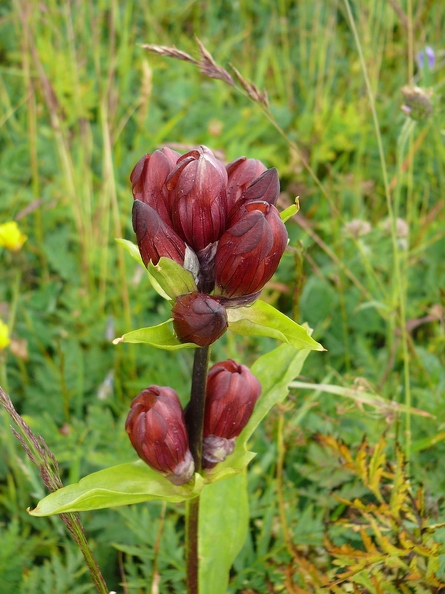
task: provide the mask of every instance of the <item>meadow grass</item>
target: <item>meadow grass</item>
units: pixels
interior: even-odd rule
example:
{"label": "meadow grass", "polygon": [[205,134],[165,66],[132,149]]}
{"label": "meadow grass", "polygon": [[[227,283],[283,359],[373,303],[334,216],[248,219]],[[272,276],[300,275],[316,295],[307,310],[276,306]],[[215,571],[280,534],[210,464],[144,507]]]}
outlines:
{"label": "meadow grass", "polygon": [[[433,543],[443,541],[445,342],[445,255],[443,90],[445,81],[444,12],[440,2],[281,0],[193,2],[74,2],[17,0],[0,4],[0,224],[15,219],[29,239],[16,254],[0,247],[0,319],[9,325],[12,341],[0,354],[2,384],[34,432],[42,434],[59,461],[65,484],[101,467],[135,459],[123,427],[130,400],[145,386],[167,381],[185,398],[191,361],[189,353],[174,354],[110,343],[116,335],[165,320],[166,308],[114,238],[132,239],[129,173],[139,157],[165,144],[181,150],[203,143],[230,160],[244,153],[280,171],[282,208],[299,196],[301,211],[288,225],[291,244],[263,297],[299,322],[308,322],[328,352],[312,354],[284,406],[275,411],[257,433],[252,448],[259,453],[248,470],[252,530],[234,566],[230,592],[321,592],[327,578],[333,591],[438,591],[445,559]],[[92,591],[81,557],[56,518],[35,519],[25,510],[46,494],[35,469],[27,462],[2,413],[0,473],[0,583],[5,591],[78,593]],[[86,531],[110,588],[120,592],[184,591],[183,507],[155,503],[83,515]],[[141,45],[175,46],[197,58],[197,37],[234,79],[237,88],[204,76],[192,64],[152,54]],[[230,337],[215,346],[214,357],[231,356],[249,364],[274,341]],[[431,116],[418,122],[402,113],[403,85],[433,88]],[[424,532],[418,535],[419,565],[408,567],[405,518],[417,518]],[[231,66],[268,96],[269,107],[249,97]],[[434,49],[437,61],[432,69],[418,67],[415,56],[428,45]],[[366,510],[367,539],[362,535],[354,497],[378,507]],[[380,564],[360,566],[355,551],[371,551]],[[404,500],[391,500],[391,485],[403,485]],[[394,515],[388,517],[378,503],[387,502]],[[394,557],[376,554],[390,547]],[[434,542],[425,539],[434,526]]]}

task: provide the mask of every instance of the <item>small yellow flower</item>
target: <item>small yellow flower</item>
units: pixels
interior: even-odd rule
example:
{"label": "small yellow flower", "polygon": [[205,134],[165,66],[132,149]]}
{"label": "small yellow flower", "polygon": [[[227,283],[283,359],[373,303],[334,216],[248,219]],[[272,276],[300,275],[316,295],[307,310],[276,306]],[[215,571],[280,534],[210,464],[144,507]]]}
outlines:
{"label": "small yellow flower", "polygon": [[10,343],[9,330],[7,325],[1,320],[0,321],[0,351],[6,348]]}
{"label": "small yellow flower", "polygon": [[11,221],[0,225],[0,247],[4,247],[12,251],[17,251],[21,249],[27,238],[27,236],[22,233],[19,228],[15,221]]}

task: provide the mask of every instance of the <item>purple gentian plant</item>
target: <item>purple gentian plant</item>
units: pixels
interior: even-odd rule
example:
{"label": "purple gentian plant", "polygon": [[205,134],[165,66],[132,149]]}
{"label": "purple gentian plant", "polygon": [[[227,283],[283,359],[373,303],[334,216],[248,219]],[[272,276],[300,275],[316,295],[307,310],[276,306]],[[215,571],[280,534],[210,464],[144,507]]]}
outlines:
{"label": "purple gentian plant", "polygon": [[[147,270],[152,286],[171,305],[171,317],[161,324],[128,332],[113,342],[144,343],[149,347],[170,350],[195,349],[189,400],[184,410],[177,391],[167,386],[149,385],[132,401],[126,423],[126,431],[139,458],[92,474],[45,497],[30,514],[40,516],[138,503],[154,499],[186,503],[186,580],[188,594],[224,594],[227,589],[230,568],[247,535],[249,517],[245,468],[255,454],[248,449],[248,441],[255,429],[272,407],[287,396],[289,383],[298,375],[310,350],[323,350],[307,330],[259,298],[262,289],[275,272],[289,240],[284,222],[298,211],[295,204],[279,214],[276,205],[280,190],[277,169],[268,169],[259,160],[240,157],[226,165],[205,146],[200,146],[182,155],[166,147],[144,156],[136,165],[131,174],[133,197],[133,223],[137,244],[121,239],[117,241]],[[243,335],[272,337],[284,343],[257,359],[251,369],[233,360],[216,361],[209,370],[211,345],[228,331]],[[215,533],[230,516],[233,520],[229,539]]]}

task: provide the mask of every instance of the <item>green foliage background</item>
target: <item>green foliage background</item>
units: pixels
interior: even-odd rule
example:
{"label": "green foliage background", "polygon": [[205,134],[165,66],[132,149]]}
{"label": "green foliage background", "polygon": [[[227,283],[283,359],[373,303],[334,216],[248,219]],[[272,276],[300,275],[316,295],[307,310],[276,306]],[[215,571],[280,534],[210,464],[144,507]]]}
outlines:
{"label": "green foliage background", "polygon": [[[228,161],[242,154],[257,158],[279,170],[282,185],[281,208],[300,196],[301,214],[288,222],[290,247],[262,297],[299,322],[308,322],[328,353],[311,353],[299,381],[292,390],[287,402],[272,413],[253,439],[252,450],[259,452],[248,472],[251,515],[250,535],[233,568],[230,592],[319,592],[321,574],[334,581],[337,569],[354,567],[351,550],[367,550],[366,542],[344,523],[354,517],[354,497],[372,503],[375,496],[361,472],[352,473],[334,447],[328,448],[319,435],[342,439],[352,455],[371,456],[384,434],[388,463],[403,465],[396,444],[411,458],[405,473],[418,503],[417,485],[424,484],[425,503],[420,515],[438,542],[443,540],[444,445],[445,347],[444,83],[445,79],[444,12],[441,2],[350,2],[375,106],[384,156],[383,168],[368,89],[345,2],[320,0],[174,2],[19,0],[0,3],[0,223],[15,219],[29,238],[20,252],[11,253],[0,247],[0,318],[10,325],[13,342],[1,355],[2,383],[34,432],[42,434],[59,461],[65,484],[106,466],[132,461],[135,457],[123,428],[130,400],[149,384],[170,384],[187,400],[191,360],[190,351],[163,352],[138,345],[112,345],[110,340],[132,329],[161,323],[168,315],[165,305],[114,238],[132,239],[129,172],[141,156],[167,143],[184,151],[195,144],[206,144]],[[2,412],[0,438],[0,582],[3,592],[76,593],[92,591],[80,556],[57,518],[31,518],[25,510],[46,494],[34,468],[26,460]],[[184,591],[183,506],[154,503],[84,514],[82,519],[111,589],[127,593],[159,591]],[[233,64],[247,80],[269,93],[269,112],[220,81],[207,78],[191,65],[146,53],[141,43],[173,46],[197,56],[196,35],[223,68]],[[375,582],[349,577],[349,586],[376,593],[383,582],[388,591],[437,591],[445,566],[440,550],[423,541],[436,564],[423,563],[419,570],[366,565]],[[249,364],[276,344],[272,339],[225,336],[213,350],[213,359],[232,357]],[[414,122],[403,115],[401,87],[410,83],[433,88],[433,115],[426,121]],[[403,555],[401,533],[380,508],[366,516],[368,533],[375,546],[383,546],[370,518],[388,527],[390,541]],[[412,59],[429,44],[437,54],[434,69],[420,68]],[[421,506],[406,494],[404,520]],[[430,414],[400,414],[393,402]],[[364,434],[371,449],[360,450]]]}

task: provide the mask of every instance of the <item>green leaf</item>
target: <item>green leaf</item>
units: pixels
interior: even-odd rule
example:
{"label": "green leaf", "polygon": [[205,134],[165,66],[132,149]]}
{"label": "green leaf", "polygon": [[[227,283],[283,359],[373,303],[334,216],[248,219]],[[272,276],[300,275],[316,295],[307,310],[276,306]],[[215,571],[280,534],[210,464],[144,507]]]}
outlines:
{"label": "green leaf", "polygon": [[178,263],[168,258],[162,257],[156,266],[149,261],[148,270],[143,262],[137,245],[130,241],[122,238],[116,238],[115,241],[124,248],[131,257],[147,271],[151,283],[153,287],[160,296],[167,300],[173,300],[179,295],[191,292],[198,290],[197,289],[192,273],[185,269]]}
{"label": "green leaf", "polygon": [[287,208],[280,213],[280,217],[281,219],[284,223],[290,218],[298,213],[300,209],[299,200],[296,196],[295,203]]}
{"label": "green leaf", "polygon": [[193,343],[181,343],[173,333],[169,326],[171,319],[167,320],[167,321],[155,326],[140,329],[129,332],[120,337],[113,340],[113,344],[118,344],[122,342],[129,343],[144,343],[163,350],[175,350],[187,348],[196,348],[197,345]]}
{"label": "green leaf", "polygon": [[[207,491],[215,482],[239,474],[256,454],[247,450],[247,442],[254,430],[274,405],[284,400],[288,393],[289,383],[298,375],[309,352],[308,350],[295,351],[291,346],[284,344],[258,359],[252,367],[252,371],[262,383],[262,394],[246,427],[237,439],[234,453],[223,462],[207,473],[206,477],[195,474],[195,481],[179,487],[175,486],[141,461],[110,467],[87,476],[79,482],[63,488],[42,499],[34,510],[28,512],[32,515],[40,516],[104,508],[137,503],[155,499],[161,499],[175,502],[187,500]],[[227,564],[229,557],[237,554],[236,538],[232,535],[234,545],[227,557]],[[241,514],[243,507],[243,494],[239,488],[238,496]],[[225,501],[231,499],[228,495],[218,501]],[[219,490],[209,492],[209,498]],[[231,480],[222,482],[233,484]],[[205,482],[210,484],[203,489]],[[238,544],[242,541],[239,535]]]}
{"label": "green leaf", "polygon": [[115,238],[115,241],[124,248],[127,253],[137,262],[145,269],[145,266],[143,262],[137,245],[130,241],[122,238]]}
{"label": "green leaf", "polygon": [[163,290],[161,286],[146,268],[141,257],[138,246],[131,241],[120,238],[115,238],[115,241],[124,248],[131,257],[137,262],[146,270],[151,284],[157,293],[166,300],[170,300],[170,296]]}
{"label": "green leaf", "polygon": [[202,488],[203,482],[201,476],[196,473],[194,481],[182,486],[176,486],[141,461],[117,465],[91,474],[82,479],[79,483],[75,483],[53,492],[39,502],[36,508],[27,512],[34,516],[42,516],[120,506],[156,499],[178,502],[193,498],[198,495]]}
{"label": "green leaf", "polygon": [[189,293],[197,290],[195,282],[191,273],[176,262],[168,258],[162,257],[156,266],[150,262],[148,266],[148,270],[154,287],[156,288],[155,283],[161,288],[163,297],[166,294],[168,299],[173,300],[179,295]]}
{"label": "green leaf", "polygon": [[256,428],[273,407],[285,399],[289,391],[289,385],[300,373],[306,358],[310,351],[306,350],[297,351],[289,345],[283,344],[258,359],[252,367],[252,371],[262,384],[262,393],[256,404],[252,415],[248,423],[237,439],[234,452],[223,462],[217,465],[214,469],[207,471],[208,482],[219,481],[244,469],[255,454],[247,450],[247,442]]}
{"label": "green leaf", "polygon": [[246,473],[244,472],[223,481],[206,486],[201,492],[199,515],[204,521],[199,521],[199,590],[201,594],[226,594],[229,580],[229,571],[247,536],[249,516]]}
{"label": "green leaf", "polygon": [[274,338],[286,343],[297,349],[306,349],[324,351],[322,345],[315,341],[304,327],[299,325],[270,305],[263,301],[257,300],[252,306],[230,309],[227,311],[229,324],[229,329],[235,333],[243,335],[260,336],[266,336]]}

